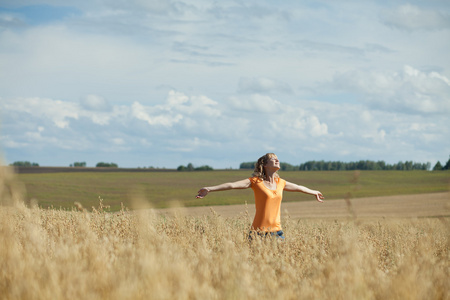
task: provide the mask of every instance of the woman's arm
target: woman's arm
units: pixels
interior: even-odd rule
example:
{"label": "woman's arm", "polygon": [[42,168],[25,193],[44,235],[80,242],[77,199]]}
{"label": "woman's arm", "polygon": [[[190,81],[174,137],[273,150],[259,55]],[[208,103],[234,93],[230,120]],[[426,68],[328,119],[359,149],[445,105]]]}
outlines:
{"label": "woman's arm", "polygon": [[196,198],[202,198],[204,197],[210,192],[220,191],[234,189],[245,189],[250,187],[251,183],[250,179],[244,179],[244,180],[233,182],[226,183],[214,186],[208,187],[204,187],[198,191],[198,196],[197,194]]}
{"label": "woman's arm", "polygon": [[288,191],[299,192],[314,195],[319,202],[323,202],[324,197],[321,192],[314,190],[312,190],[306,187],[291,183],[286,181],[286,184],[284,190]]}

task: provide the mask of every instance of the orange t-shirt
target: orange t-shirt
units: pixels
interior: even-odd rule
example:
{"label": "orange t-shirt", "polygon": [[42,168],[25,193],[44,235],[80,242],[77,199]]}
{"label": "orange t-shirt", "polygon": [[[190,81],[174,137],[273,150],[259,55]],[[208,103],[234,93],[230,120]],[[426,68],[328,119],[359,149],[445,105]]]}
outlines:
{"label": "orange t-shirt", "polygon": [[252,226],[252,230],[258,230],[268,232],[273,232],[281,230],[280,210],[281,206],[282,196],[286,181],[280,178],[276,179],[277,186],[276,190],[271,190],[265,186],[263,180],[256,177],[249,178],[251,182],[251,187],[254,191],[256,212]]}

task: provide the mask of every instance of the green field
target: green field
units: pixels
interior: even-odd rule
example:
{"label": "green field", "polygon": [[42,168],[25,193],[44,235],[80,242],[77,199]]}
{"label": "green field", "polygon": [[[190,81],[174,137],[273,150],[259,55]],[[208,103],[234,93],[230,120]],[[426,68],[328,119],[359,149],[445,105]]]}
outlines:
{"label": "green field", "polygon": [[[99,196],[103,199],[104,205],[109,205],[112,212],[120,209],[122,203],[128,208],[132,207],[131,200],[139,196],[143,197],[153,208],[165,208],[177,203],[188,206],[243,204],[253,202],[253,194],[251,190],[236,190],[212,193],[203,199],[195,199],[196,192],[202,187],[238,180],[248,177],[252,172],[248,170],[228,170],[226,171],[187,172],[84,172],[25,174],[19,174],[17,178],[24,183],[27,191],[27,200],[36,199],[40,207],[69,208],[74,207],[74,202],[78,202],[88,209],[99,206]],[[304,172],[296,171],[294,172],[281,172],[281,177],[289,181],[319,190],[324,194],[327,200],[344,198],[349,192],[353,198],[365,197],[428,193],[449,191],[450,172],[408,171],[330,171]],[[293,193],[285,192],[283,201],[314,201],[311,196],[299,193]]]}

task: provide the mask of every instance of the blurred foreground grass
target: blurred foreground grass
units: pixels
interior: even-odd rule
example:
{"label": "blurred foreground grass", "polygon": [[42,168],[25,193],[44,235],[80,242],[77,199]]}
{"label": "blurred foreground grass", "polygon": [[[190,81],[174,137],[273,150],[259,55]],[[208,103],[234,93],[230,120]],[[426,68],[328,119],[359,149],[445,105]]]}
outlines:
{"label": "blurred foreground grass", "polygon": [[[385,218],[301,219],[297,221],[287,216],[281,219],[287,239],[283,242],[257,239],[250,243],[247,238],[252,216],[245,212],[233,218],[224,218],[213,212],[199,217],[184,216],[181,209],[173,215],[165,216],[152,209],[129,210],[125,207],[114,213],[107,212],[102,201],[96,201],[93,211],[89,213],[79,202],[73,210],[41,209],[32,200],[28,207],[24,205],[24,187],[4,167],[0,169],[0,294],[3,299],[259,299],[450,299],[450,217],[414,219]],[[149,202],[136,193],[130,196],[130,207],[148,208]],[[197,184],[194,178],[206,180],[207,173],[188,176]],[[403,188],[414,185],[412,180],[397,184]],[[336,186],[329,181],[316,182],[323,187]],[[324,178],[323,173],[315,179],[308,173],[310,182]],[[67,183],[72,177],[63,175],[60,182]],[[111,187],[111,177],[107,176],[105,187]],[[352,182],[345,187],[352,190],[358,183]],[[361,173],[360,186],[367,186]],[[54,179],[62,174],[51,174]],[[174,180],[173,174],[165,180]],[[370,180],[377,182],[375,176]]]}
{"label": "blurred foreground grass", "polygon": [[250,221],[248,214],[226,219],[214,214],[201,217],[188,217],[180,213],[167,217],[156,214],[153,210],[121,211],[111,214],[98,207],[93,213],[82,211],[45,210],[17,204],[13,207],[0,207],[0,294],[5,299],[259,299],[450,299],[449,218],[354,220],[350,219],[330,220],[313,219],[296,221],[286,218],[282,220],[287,239],[283,242],[258,239],[249,244],[247,238]]}

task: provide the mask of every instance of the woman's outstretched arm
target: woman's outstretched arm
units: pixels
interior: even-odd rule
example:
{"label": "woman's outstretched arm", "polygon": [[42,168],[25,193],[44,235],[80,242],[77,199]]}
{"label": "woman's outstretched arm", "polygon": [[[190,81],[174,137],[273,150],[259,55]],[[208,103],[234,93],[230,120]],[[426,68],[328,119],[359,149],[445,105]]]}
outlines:
{"label": "woman's outstretched arm", "polygon": [[251,185],[250,179],[245,179],[240,181],[225,183],[219,185],[208,187],[204,187],[199,190],[197,195],[196,198],[203,198],[210,192],[220,191],[234,189],[245,189],[250,187]]}
{"label": "woman's outstretched arm", "polygon": [[286,180],[286,184],[284,190],[288,191],[299,192],[314,195],[319,202],[323,202],[324,197],[321,192],[314,190],[312,190],[306,187],[288,182]]}

